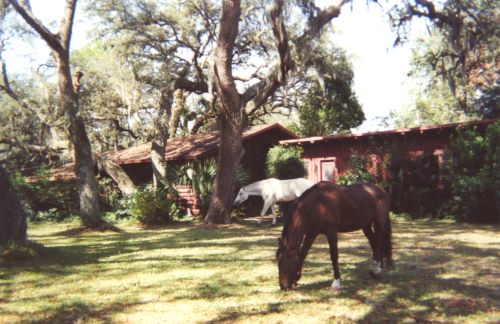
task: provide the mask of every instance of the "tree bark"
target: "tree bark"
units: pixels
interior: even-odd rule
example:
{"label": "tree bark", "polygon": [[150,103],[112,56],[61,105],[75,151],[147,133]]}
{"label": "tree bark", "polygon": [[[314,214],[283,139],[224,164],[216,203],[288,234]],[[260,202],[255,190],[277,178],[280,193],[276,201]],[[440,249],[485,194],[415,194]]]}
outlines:
{"label": "tree bark", "polygon": [[[284,0],[275,0],[268,10],[279,59],[277,64],[272,65],[267,77],[261,81],[251,86],[241,95],[237,92],[231,66],[234,46],[237,34],[241,8],[239,0],[224,0],[222,8],[222,13],[219,32],[214,54],[214,69],[212,78],[221,104],[221,110],[219,114],[221,128],[217,172],[214,191],[211,198],[209,210],[205,221],[209,223],[230,223],[230,212],[237,167],[242,156],[242,132],[245,125],[245,111],[252,111],[266,103],[276,90],[286,82],[286,75],[294,66],[291,57],[288,37],[282,15],[285,5]],[[300,49],[307,48],[308,43],[319,36],[321,30],[327,23],[340,14],[342,6],[350,2],[350,0],[343,0],[337,5],[332,5],[322,10],[315,7],[310,13],[308,23],[302,35],[296,41],[296,46]]]}
{"label": "tree bark", "polygon": [[137,190],[136,186],[120,165],[104,156],[98,158],[100,166],[115,182],[118,186],[119,189],[123,195],[130,195],[136,192]]}
{"label": "tree bark", "polygon": [[243,118],[240,95],[237,91],[231,69],[234,46],[237,34],[241,10],[239,0],[224,0],[222,8],[221,23],[214,55],[214,76],[216,88],[221,104],[220,123],[221,121],[220,142],[217,165],[217,173],[209,209],[206,218],[206,223],[231,223],[230,213],[236,172],[242,153],[242,140]]}
{"label": "tree bark", "polygon": [[59,104],[67,119],[69,139],[73,146],[76,168],[77,184],[80,208],[80,215],[83,225],[90,228],[98,228],[104,225],[100,212],[99,193],[94,171],[94,165],[92,157],[91,146],[82,117],[79,113],[78,100],[78,95],[75,91],[70,69],[70,43],[73,23],[77,0],[66,0],[66,4],[58,33],[54,34],[35,17],[25,2],[19,4],[17,0],[10,0],[11,3],[20,16],[32,27],[48,45],[55,60],[59,92]]}
{"label": "tree bark", "polygon": [[173,96],[174,96],[173,100],[172,115],[169,124],[169,132],[171,137],[175,137],[179,126],[182,111],[184,110],[184,92],[186,92],[182,89],[176,89],[174,92]]}
{"label": "tree bark", "polygon": [[153,187],[157,189],[161,182],[165,180],[167,175],[167,163],[165,157],[167,143],[169,136],[169,127],[172,105],[172,92],[169,88],[162,91],[159,104],[158,115],[155,121],[155,126],[156,134],[155,138],[152,142],[151,152],[151,156],[153,171]]}
{"label": "tree bark", "polygon": [[23,209],[16,193],[11,185],[7,175],[0,165],[0,246],[4,246],[12,243],[20,245],[27,245],[27,228],[26,215]]}

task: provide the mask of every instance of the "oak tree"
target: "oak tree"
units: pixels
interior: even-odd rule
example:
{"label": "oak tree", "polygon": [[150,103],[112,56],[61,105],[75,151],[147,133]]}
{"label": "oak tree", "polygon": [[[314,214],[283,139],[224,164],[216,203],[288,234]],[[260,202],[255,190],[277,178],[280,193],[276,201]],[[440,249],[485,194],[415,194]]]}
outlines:
{"label": "oak tree", "polygon": [[78,96],[81,74],[77,73],[72,76],[70,64],[70,45],[77,0],[66,0],[63,15],[61,19],[58,32],[54,33],[34,16],[28,1],[9,0],[10,4],[21,17],[43,40],[49,46],[53,58],[56,64],[56,71],[59,94],[58,102],[67,124],[69,139],[73,147],[79,199],[80,215],[83,225],[90,228],[98,228],[104,225],[100,211],[99,194],[96,179],[94,173],[94,164],[92,156],[91,146],[82,117],[79,114]]}

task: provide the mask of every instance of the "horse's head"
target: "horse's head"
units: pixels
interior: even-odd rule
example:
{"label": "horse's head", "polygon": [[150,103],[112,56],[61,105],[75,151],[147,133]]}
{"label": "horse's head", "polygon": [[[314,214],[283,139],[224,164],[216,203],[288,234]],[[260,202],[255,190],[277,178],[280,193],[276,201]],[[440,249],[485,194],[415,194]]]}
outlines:
{"label": "horse's head", "polygon": [[249,194],[246,192],[245,187],[242,187],[239,191],[233,203],[233,207],[239,207],[241,204],[242,203],[248,199]]}
{"label": "horse's head", "polygon": [[289,290],[295,286],[300,276],[299,271],[299,257],[298,250],[294,249],[287,248],[282,239],[278,238],[279,246],[276,252],[276,257],[278,265],[279,273],[279,282],[281,290]]}

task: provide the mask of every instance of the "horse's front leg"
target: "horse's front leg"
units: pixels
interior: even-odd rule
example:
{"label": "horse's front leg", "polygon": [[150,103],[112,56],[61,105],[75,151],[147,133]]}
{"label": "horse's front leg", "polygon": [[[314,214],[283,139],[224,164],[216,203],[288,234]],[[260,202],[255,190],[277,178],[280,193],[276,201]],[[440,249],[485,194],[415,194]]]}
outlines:
{"label": "horse's front leg", "polygon": [[331,231],[327,233],[327,236],[329,244],[330,254],[333,267],[334,277],[334,279],[331,286],[331,289],[339,289],[342,287],[341,284],[341,278],[339,269],[338,264],[338,239],[337,232],[335,231]]}
{"label": "horse's front leg", "polygon": [[[262,223],[262,219],[264,215],[271,205],[272,203],[272,198],[270,197],[264,197],[263,195],[264,203],[263,208],[260,215],[258,222],[258,226],[259,225]],[[274,214],[273,212],[273,216],[274,217]],[[275,219],[273,218],[273,220]]]}
{"label": "horse's front leg", "polygon": [[296,282],[300,279],[303,266],[306,257],[314,241],[317,236],[317,234],[312,234],[306,233],[300,252],[300,258],[299,267],[297,273],[297,277]]}

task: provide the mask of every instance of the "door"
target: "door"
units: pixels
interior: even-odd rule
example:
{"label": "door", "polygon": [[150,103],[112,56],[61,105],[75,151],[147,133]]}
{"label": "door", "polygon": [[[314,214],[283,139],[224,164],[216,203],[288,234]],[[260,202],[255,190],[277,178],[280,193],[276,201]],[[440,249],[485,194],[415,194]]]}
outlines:
{"label": "door", "polygon": [[322,181],[336,181],[338,173],[338,170],[336,166],[336,162],[335,159],[329,159],[325,160],[320,161],[321,170],[320,179]]}

